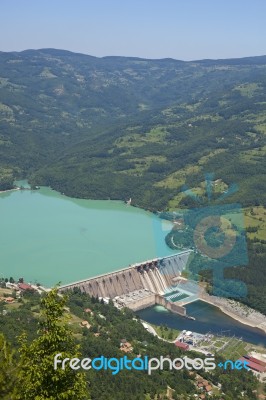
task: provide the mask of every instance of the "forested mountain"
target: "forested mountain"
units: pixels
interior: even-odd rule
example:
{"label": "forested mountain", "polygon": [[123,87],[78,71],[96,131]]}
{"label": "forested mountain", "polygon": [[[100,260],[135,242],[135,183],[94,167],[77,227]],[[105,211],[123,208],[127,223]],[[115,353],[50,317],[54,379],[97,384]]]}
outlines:
{"label": "forested mountain", "polygon": [[[132,204],[156,211],[162,211],[195,206],[192,200],[182,193],[182,187],[186,185],[206,200],[204,181],[205,173],[213,173],[212,189],[214,201],[233,184],[237,184],[239,190],[229,199],[250,208],[247,213],[250,223],[251,258],[248,270],[233,269],[233,276],[241,274],[249,287],[248,304],[265,312],[265,306],[261,300],[265,289],[265,216],[266,192],[265,169],[266,99],[266,56],[224,60],[206,60],[186,62],[169,59],[155,60],[121,57],[106,57],[100,58],[53,49],[43,49],[6,53],[0,52],[0,190],[11,187],[14,178],[28,177],[34,185],[48,185],[70,196],[99,199],[132,199]],[[256,224],[261,224],[261,232],[256,233]],[[261,206],[256,217],[253,207]]]}
{"label": "forested mountain", "polygon": [[262,183],[265,169],[266,89],[266,57],[223,60],[206,60],[191,62],[178,61],[170,59],[154,60],[120,57],[110,57],[98,58],[59,50],[45,49],[0,54],[0,164],[4,175],[22,175],[30,177],[38,184],[48,184],[69,195],[82,197],[124,199],[132,196],[133,203],[153,210],[177,207],[182,199],[179,194],[181,186],[186,182],[195,187],[200,187],[204,172],[213,172],[223,183],[221,190],[234,181],[239,185],[238,199],[245,205],[262,204],[266,201]]}

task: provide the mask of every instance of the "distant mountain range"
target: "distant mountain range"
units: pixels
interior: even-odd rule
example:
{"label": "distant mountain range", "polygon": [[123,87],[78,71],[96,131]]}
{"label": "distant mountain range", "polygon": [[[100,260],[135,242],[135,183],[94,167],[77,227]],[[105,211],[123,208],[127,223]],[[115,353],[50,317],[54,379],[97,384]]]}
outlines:
{"label": "distant mountain range", "polygon": [[179,190],[185,182],[203,194],[204,172],[213,172],[222,183],[218,185],[215,192],[224,191],[231,182],[239,184],[239,193],[234,197],[245,205],[265,204],[266,198],[263,182],[265,173],[266,93],[266,56],[223,60],[206,60],[187,62],[170,59],[154,60],[123,57],[106,57],[100,58],[53,49],[42,49],[8,53],[0,52],[0,177],[19,175],[29,176],[34,183],[49,185],[72,196],[93,198],[132,199],[133,204],[152,209],[164,209],[190,205]]}

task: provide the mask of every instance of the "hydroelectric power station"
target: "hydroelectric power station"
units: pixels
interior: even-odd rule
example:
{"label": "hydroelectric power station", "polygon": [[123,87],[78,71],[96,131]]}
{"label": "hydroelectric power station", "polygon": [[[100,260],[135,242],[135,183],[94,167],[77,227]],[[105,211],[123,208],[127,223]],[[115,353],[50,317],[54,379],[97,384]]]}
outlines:
{"label": "hydroelectric power station", "polygon": [[170,310],[181,315],[186,316],[186,310],[183,304],[193,301],[197,299],[197,288],[181,276],[182,271],[186,268],[187,263],[192,250],[187,250],[166,257],[149,260],[109,273],[104,274],[91,278],[64,285],[59,288],[60,292],[77,288],[91,296],[106,299],[111,299],[118,308],[127,307],[135,311],[157,304],[161,305]]}

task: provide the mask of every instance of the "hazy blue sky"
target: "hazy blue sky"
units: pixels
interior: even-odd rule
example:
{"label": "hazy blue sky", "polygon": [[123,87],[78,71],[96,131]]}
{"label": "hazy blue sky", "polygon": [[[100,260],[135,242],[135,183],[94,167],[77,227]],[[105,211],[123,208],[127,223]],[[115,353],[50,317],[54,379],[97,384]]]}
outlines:
{"label": "hazy blue sky", "polygon": [[159,58],[168,57],[186,60],[209,58],[224,58],[266,54],[266,0],[42,0],[0,0],[0,51],[18,51],[31,48],[45,48],[50,47],[69,50],[99,56],[112,55],[135,56],[149,58]]}

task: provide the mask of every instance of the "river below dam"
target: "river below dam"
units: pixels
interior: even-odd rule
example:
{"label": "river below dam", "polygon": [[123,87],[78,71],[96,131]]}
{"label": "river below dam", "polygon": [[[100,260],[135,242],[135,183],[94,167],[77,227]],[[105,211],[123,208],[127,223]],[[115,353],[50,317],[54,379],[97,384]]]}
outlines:
{"label": "river below dam", "polygon": [[152,324],[159,325],[163,325],[180,330],[187,330],[205,334],[209,332],[213,334],[221,334],[225,336],[235,336],[251,343],[266,346],[266,334],[261,330],[243,324],[230,317],[224,313],[218,308],[212,305],[202,301],[196,301],[185,306],[188,315],[194,317],[195,320],[188,319],[173,313],[160,306],[154,306],[137,312],[140,318]]}
{"label": "river below dam", "polygon": [[[172,228],[172,224],[162,220],[152,213],[127,205],[123,201],[93,200],[76,199],[67,197],[47,187],[42,187],[37,191],[25,190],[10,191],[0,194],[0,248],[1,256],[0,277],[12,277],[18,280],[21,276],[27,281],[33,283],[40,283],[45,286],[50,286],[59,283],[64,284],[120,269],[135,263],[176,253],[167,247],[164,239],[167,232]],[[21,181],[16,183],[27,188],[27,181]]]}

